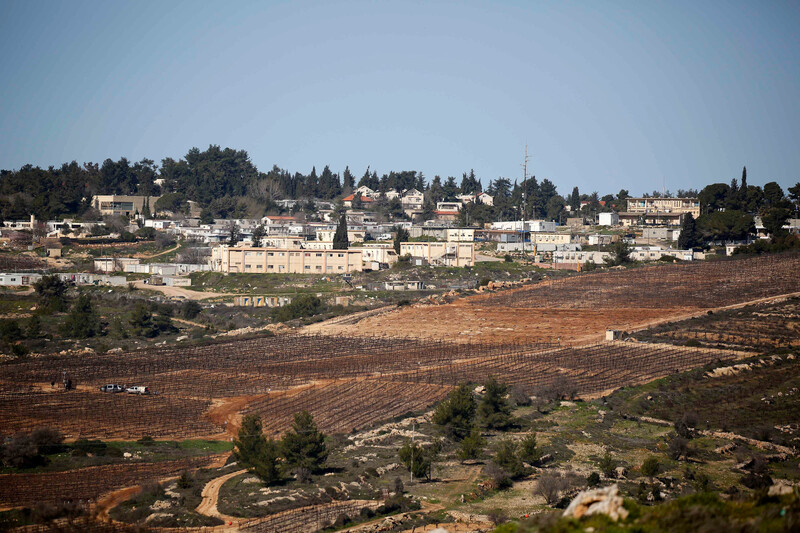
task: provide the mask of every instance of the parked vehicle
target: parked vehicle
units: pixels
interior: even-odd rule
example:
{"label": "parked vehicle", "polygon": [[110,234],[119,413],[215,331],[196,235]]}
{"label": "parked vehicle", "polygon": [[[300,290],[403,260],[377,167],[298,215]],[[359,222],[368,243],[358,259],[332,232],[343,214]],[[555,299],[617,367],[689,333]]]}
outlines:
{"label": "parked vehicle", "polygon": [[101,386],[100,389],[103,392],[117,393],[125,391],[124,387],[121,386],[117,384],[106,384],[108,385]]}
{"label": "parked vehicle", "polygon": [[150,394],[150,391],[148,387],[144,386],[135,386],[127,388],[126,392],[132,394],[138,394],[143,395]]}

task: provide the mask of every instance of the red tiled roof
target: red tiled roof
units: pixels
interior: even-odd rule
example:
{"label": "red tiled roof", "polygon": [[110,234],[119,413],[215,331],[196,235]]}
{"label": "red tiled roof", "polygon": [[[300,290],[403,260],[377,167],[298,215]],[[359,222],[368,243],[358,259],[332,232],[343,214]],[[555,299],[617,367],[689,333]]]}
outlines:
{"label": "red tiled roof", "polygon": [[[375,201],[372,198],[366,197],[362,195],[361,197],[361,201],[364,202],[371,202]],[[352,201],[355,199],[355,195],[351,194],[343,199],[343,201]]]}

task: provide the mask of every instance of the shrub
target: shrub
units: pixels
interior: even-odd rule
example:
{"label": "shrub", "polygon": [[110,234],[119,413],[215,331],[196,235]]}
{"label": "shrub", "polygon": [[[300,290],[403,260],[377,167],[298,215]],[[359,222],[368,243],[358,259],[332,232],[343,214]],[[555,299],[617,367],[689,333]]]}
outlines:
{"label": "shrub", "polygon": [[497,446],[494,462],[506,472],[512,478],[516,478],[522,475],[525,470],[521,459],[518,454],[518,445],[512,440],[507,438],[500,441]]}
{"label": "shrub", "polygon": [[478,428],[473,428],[470,434],[463,439],[457,452],[458,458],[462,460],[475,459],[479,458],[483,451],[484,440]]}
{"label": "shrub", "polygon": [[587,485],[590,487],[594,487],[599,485],[601,480],[599,473],[595,472],[592,472],[587,478]]}
{"label": "shrub", "polygon": [[654,477],[659,472],[660,466],[659,462],[657,458],[653,456],[651,456],[644,461],[641,467],[641,473],[646,476],[650,477]]}
{"label": "shrub", "polygon": [[534,494],[543,497],[548,505],[552,505],[558,502],[560,498],[561,492],[567,488],[564,478],[556,474],[547,472],[541,475],[537,480],[534,489]]}
{"label": "shrub", "polygon": [[530,464],[534,464],[539,461],[541,454],[538,449],[537,444],[536,433],[531,432],[522,439],[519,449],[519,455],[521,460]]}
{"label": "shrub", "polygon": [[507,254],[505,254],[504,257],[504,262],[509,263],[513,262],[513,259],[511,255]]}
{"label": "shrub", "polygon": [[303,294],[296,297],[291,303],[273,310],[272,316],[276,321],[283,322],[299,318],[309,317],[323,312],[325,307],[322,301],[317,296],[309,294]]}
{"label": "shrub", "polygon": [[600,460],[598,465],[601,471],[607,478],[611,478],[615,476],[615,470],[618,463],[607,450],[604,455]]}

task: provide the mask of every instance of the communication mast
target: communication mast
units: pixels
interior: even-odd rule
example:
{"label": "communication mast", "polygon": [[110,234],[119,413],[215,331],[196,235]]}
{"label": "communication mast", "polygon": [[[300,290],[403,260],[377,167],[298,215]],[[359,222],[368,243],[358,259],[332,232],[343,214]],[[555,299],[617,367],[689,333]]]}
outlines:
{"label": "communication mast", "polygon": [[520,226],[522,249],[523,256],[525,253],[525,228],[524,221],[526,210],[526,193],[527,171],[527,166],[529,159],[527,151],[527,145],[526,143],[523,162],[521,166],[523,171],[523,177],[522,192],[521,196],[522,204],[520,215]]}

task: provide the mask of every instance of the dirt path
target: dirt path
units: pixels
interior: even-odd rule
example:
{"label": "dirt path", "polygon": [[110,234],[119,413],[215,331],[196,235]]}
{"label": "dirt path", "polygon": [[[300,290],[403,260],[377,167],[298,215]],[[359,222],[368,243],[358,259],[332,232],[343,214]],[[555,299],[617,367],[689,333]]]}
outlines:
{"label": "dirt path", "polygon": [[238,294],[232,293],[226,293],[204,292],[187,289],[181,287],[163,286],[158,286],[144,283],[143,281],[138,281],[134,283],[135,288],[157,291],[171,297],[182,297],[194,300],[201,300],[220,297],[235,296]]}
{"label": "dirt path", "polygon": [[174,247],[157,253],[151,254],[137,254],[132,257],[148,259],[161,256],[177,250],[180,248],[181,244],[176,244]]}
{"label": "dirt path", "polygon": [[206,325],[188,320],[174,317],[170,317],[171,320],[174,321],[184,324],[185,324],[197,327],[204,328],[206,327]]}
{"label": "dirt path", "polygon": [[217,507],[219,491],[225,482],[236,476],[248,471],[245,469],[241,469],[213,479],[206,484],[201,493],[202,501],[195,510],[200,514],[213,517],[219,518],[227,522],[239,521],[239,518],[226,515],[220,513]]}

